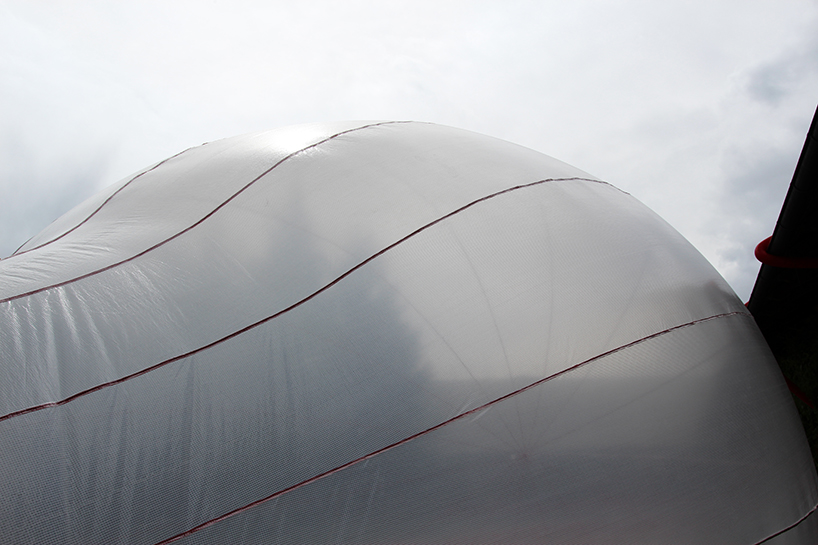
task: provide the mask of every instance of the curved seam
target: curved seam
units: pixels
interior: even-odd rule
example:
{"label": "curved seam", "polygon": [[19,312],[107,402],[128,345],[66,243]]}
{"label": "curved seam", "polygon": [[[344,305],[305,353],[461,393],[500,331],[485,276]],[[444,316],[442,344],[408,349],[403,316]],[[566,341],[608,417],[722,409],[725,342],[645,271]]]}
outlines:
{"label": "curved seam", "polygon": [[516,186],[499,191],[477,199],[420,227],[365,259],[317,290],[279,311],[207,344],[170,358],[115,380],[100,384],[76,393],[58,401],[49,402],[10,412],[0,417],[0,422],[15,417],[68,403],[76,399],[108,387],[113,386],[132,379],[203,351],[227,341],[278,317],[300,306],[322,293],[365,265],[416,235],[437,224],[480,203],[510,192],[556,181],[574,181],[578,180],[611,185],[606,182],[581,178],[550,178]]}
{"label": "curved seam", "polygon": [[100,206],[84,219],[73,227],[58,236],[39,245],[21,252],[19,250],[29,242],[27,241],[17,248],[13,254],[5,259],[9,259],[43,247],[59,240],[77,229],[90,220],[95,215],[118,194],[138,178],[158,168],[167,162],[189,151],[194,148],[191,147],[161,161],[149,169],[139,173],[108,197]]}
{"label": "curved seam", "polygon": [[818,509],[818,503],[814,507],[797,521],[789,526],[770,536],[758,542],[753,545],[760,545],[769,541],[774,538],[779,536],[785,533],[794,528],[803,522]]}
{"label": "curved seam", "polygon": [[339,132],[320,141],[295,151],[284,157],[245,185],[224,201],[204,216],[181,231],[128,258],[93,271],[81,275],[74,278],[2,299],[0,299],[0,303],[4,303],[56,288],[93,276],[134,260],[162,246],[188,232],[208,219],[247,189],[287,160],[308,150],[316,147],[342,135],[372,127],[389,124],[413,123],[409,121],[390,121],[370,124]]}
{"label": "curved seam", "polygon": [[181,539],[240,513],[277,498],[287,493],[344,470],[350,467],[407,443],[413,440],[442,428],[450,424],[485,410],[492,406],[580,368],[605,357],[650,340],[678,330],[716,319],[737,315],[748,317],[752,316],[744,311],[734,311],[727,313],[722,313],[684,323],[652,334],[630,342],[597,355],[530,384],[442,422],[438,424],[336,467],[280,490],[270,495],[245,505],[157,543],[154,545],[165,545]]}

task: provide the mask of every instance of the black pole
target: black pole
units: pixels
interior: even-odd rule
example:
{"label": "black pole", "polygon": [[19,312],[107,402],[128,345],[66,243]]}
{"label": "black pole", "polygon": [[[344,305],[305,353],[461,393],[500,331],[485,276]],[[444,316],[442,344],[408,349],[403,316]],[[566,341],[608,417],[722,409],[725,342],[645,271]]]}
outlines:
{"label": "black pole", "polygon": [[[815,403],[818,399],[818,108],[815,113],[786,197],[772,236],[760,244],[755,253],[762,263],[748,306],[777,360],[785,377]],[[812,450],[814,459],[818,460],[818,412],[802,401],[796,401]]]}

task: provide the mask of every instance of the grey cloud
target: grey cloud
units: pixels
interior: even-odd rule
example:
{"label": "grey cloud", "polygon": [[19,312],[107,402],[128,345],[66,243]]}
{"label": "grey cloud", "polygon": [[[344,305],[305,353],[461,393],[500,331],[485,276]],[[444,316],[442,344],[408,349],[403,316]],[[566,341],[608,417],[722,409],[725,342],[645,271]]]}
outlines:
{"label": "grey cloud", "polygon": [[751,75],[748,81],[747,89],[751,97],[757,100],[773,105],[777,105],[788,92],[795,78],[796,67],[791,58],[786,61],[779,63],[772,63],[757,70]]}
{"label": "grey cloud", "polygon": [[753,249],[758,242],[771,235],[793,171],[800,149],[770,148],[757,146],[752,148],[733,149],[726,153],[725,168],[726,178],[721,189],[718,204],[720,215],[710,220],[710,227],[715,236],[727,241],[722,247],[720,253],[721,260],[735,271],[730,281],[737,293],[745,300],[749,297],[759,266],[753,255]]}
{"label": "grey cloud", "polygon": [[777,106],[796,89],[803,80],[805,75],[818,74],[818,38],[814,34],[806,44],[758,67],[749,74],[746,81],[746,90],[750,97],[756,100],[772,106]]}
{"label": "grey cloud", "polygon": [[743,118],[740,123],[745,133],[736,132],[737,143],[724,148],[720,155],[723,177],[715,200],[719,214],[709,219],[708,223],[714,237],[720,239],[719,259],[722,267],[732,272],[726,276],[738,294],[746,300],[752,290],[759,266],[753,255],[753,248],[772,233],[798,158],[815,103],[814,84],[818,75],[818,35],[813,34],[804,38],[798,46],[784,50],[771,60],[762,62],[749,69],[733,101],[732,108]]}
{"label": "grey cloud", "polygon": [[6,141],[2,147],[2,165],[0,169],[0,191],[4,196],[4,203],[0,209],[0,258],[7,257],[32,236],[63,214],[93,194],[100,186],[107,170],[108,162],[101,157],[83,157],[71,162],[43,166],[33,151],[18,143],[13,145]]}

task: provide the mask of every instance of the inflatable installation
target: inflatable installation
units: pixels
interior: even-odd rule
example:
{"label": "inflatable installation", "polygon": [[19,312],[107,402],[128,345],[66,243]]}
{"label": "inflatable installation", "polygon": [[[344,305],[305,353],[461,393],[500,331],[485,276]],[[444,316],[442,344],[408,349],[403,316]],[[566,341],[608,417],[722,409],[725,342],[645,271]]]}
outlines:
{"label": "inflatable installation", "polygon": [[184,151],[108,188],[62,217],[0,264],[0,541],[7,543],[137,544],[408,543],[670,543],[794,544],[818,542],[818,488],[810,454],[787,387],[750,314],[722,278],[684,238],[630,195],[573,167],[531,150],[473,133],[421,122],[315,124],[223,140]]}

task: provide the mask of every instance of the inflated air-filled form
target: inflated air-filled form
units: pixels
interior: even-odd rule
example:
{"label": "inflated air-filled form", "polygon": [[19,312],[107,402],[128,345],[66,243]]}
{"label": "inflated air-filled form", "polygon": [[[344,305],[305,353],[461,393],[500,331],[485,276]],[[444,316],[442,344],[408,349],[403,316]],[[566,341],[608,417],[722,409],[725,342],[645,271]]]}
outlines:
{"label": "inflated air-filled form", "polygon": [[425,123],[384,122],[310,125],[223,140],[184,151],[108,188],[58,220],[0,264],[0,537],[3,543],[253,544],[300,543],[420,544],[425,543],[674,543],[789,544],[818,542],[818,490],[813,462],[787,387],[752,318],[726,283],[687,241],[633,197],[597,178],[537,152],[478,134]]}

